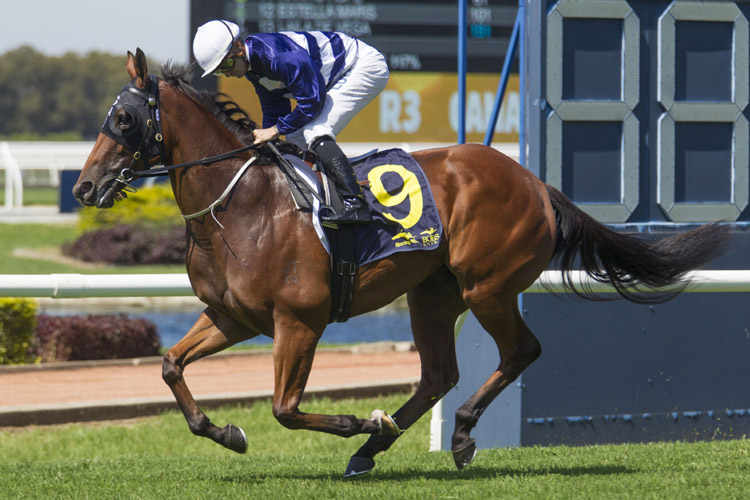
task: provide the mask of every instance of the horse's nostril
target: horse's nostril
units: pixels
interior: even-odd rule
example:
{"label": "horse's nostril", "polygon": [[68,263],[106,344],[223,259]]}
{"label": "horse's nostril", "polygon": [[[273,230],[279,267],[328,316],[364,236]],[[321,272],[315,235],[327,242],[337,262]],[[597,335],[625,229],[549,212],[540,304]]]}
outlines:
{"label": "horse's nostril", "polygon": [[80,198],[90,191],[93,187],[93,183],[89,181],[85,181],[79,183],[74,186],[73,191],[74,196]]}

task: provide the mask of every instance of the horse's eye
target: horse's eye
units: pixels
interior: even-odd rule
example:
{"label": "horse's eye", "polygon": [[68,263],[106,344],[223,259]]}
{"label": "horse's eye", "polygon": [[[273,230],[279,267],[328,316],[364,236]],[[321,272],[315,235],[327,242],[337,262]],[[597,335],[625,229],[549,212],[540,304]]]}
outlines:
{"label": "horse's eye", "polygon": [[132,117],[129,113],[125,112],[116,117],[116,126],[122,130],[126,130],[133,126],[134,122]]}

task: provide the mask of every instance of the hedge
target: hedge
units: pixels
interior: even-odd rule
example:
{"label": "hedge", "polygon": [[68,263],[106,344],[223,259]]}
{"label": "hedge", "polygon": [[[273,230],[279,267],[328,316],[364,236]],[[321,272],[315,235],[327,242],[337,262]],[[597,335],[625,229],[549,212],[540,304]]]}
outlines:
{"label": "hedge", "polygon": [[84,207],[80,209],[77,229],[80,236],[74,242],[63,245],[62,251],[65,255],[88,262],[105,263],[116,265],[183,264],[186,259],[186,244],[184,220],[176,203],[170,186],[166,184],[157,184],[150,187],[141,188],[135,193],[128,193],[128,198],[115,204],[112,208],[103,210],[92,207]]}
{"label": "hedge", "polygon": [[33,353],[44,362],[78,360],[114,359],[159,355],[160,341],[156,325],[151,321],[140,318],[129,318],[124,315],[53,316],[41,313],[37,318],[36,333],[33,344]]}
{"label": "hedge", "polygon": [[36,322],[37,304],[33,299],[0,298],[0,364],[15,364],[35,362],[37,357],[30,353],[30,347],[33,339]]}
{"label": "hedge", "polygon": [[184,264],[186,260],[186,231],[184,226],[173,227],[160,230],[152,229],[145,229],[127,225],[87,232],[71,243],[63,245],[62,250],[63,254],[83,261],[121,265],[168,264]]}

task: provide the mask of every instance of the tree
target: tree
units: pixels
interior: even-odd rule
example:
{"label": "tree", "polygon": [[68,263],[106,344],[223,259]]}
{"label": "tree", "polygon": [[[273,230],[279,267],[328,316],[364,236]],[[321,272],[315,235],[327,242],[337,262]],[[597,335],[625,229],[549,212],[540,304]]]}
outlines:
{"label": "tree", "polygon": [[129,78],[125,69],[126,55],[113,55],[95,51],[82,56],[70,52],[60,57],[49,57],[27,45],[0,55],[0,137],[12,138],[27,137],[42,139],[55,136],[89,140],[94,140],[100,131],[101,125],[114,99]]}

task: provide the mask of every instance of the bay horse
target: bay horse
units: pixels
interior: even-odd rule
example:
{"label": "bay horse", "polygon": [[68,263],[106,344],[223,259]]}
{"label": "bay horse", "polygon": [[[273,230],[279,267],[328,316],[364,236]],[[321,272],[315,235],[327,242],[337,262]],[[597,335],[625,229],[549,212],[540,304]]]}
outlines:
{"label": "bay horse", "polygon": [[[244,453],[248,445],[244,431],[230,423],[219,429],[199,408],[182,376],[187,364],[259,335],[273,337],[274,387],[272,410],[275,417],[286,428],[320,431],[346,437],[369,433],[368,441],[350,458],[345,477],[372,471],[376,454],[386,450],[459,380],[455,350],[454,327],[459,316],[469,308],[496,344],[502,361],[488,379],[457,411],[451,449],[459,470],[473,461],[477,448],[470,433],[491,401],[541,355],[541,346],[519,313],[517,297],[552,263],[566,274],[578,265],[596,280],[612,284],[623,297],[636,303],[657,300],[635,292],[632,287],[674,287],[658,300],[674,297],[685,286],[683,275],[723,253],[729,238],[728,225],[709,224],[654,242],[617,232],[593,220],[561,193],[500,152],[482,145],[463,145],[413,152],[430,184],[443,228],[441,242],[435,250],[397,253],[357,269],[351,311],[356,316],[382,307],[406,293],[414,341],[421,359],[421,378],[415,393],[391,416],[377,409],[370,417],[303,413],[299,408],[317,345],[329,321],[331,305],[329,255],[315,234],[310,213],[297,210],[275,156],[261,148],[252,149],[254,123],[234,105],[218,95],[194,90],[185,79],[190,69],[167,64],[160,79],[149,74],[145,55],[139,48],[134,55],[128,51],[126,68],[132,80],[119,95],[72,192],[85,205],[107,208],[123,197],[129,179],[159,164],[170,166],[169,177],[176,201],[183,214],[204,213],[186,221],[187,269],[193,291],[207,307],[182,340],[164,354],[163,375],[194,434],[207,437],[235,452]],[[220,197],[242,166],[244,170],[226,199]],[[296,262],[296,279],[288,281],[289,262]],[[570,282],[574,292],[593,298]]]}

